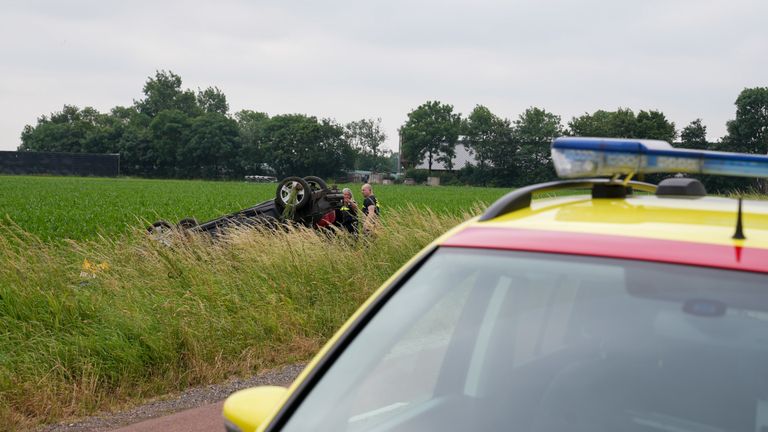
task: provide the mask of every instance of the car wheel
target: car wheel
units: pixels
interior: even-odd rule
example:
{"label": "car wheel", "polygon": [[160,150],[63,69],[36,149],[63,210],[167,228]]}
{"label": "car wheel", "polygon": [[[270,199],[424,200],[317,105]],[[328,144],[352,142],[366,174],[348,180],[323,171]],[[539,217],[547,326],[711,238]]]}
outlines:
{"label": "car wheel", "polygon": [[314,176],[308,176],[303,179],[310,185],[312,192],[317,191],[329,188],[324,180],[318,177]]}
{"label": "car wheel", "polygon": [[190,229],[195,227],[199,225],[198,221],[194,218],[184,218],[178,222],[177,227],[180,229]]}
{"label": "car wheel", "polygon": [[150,225],[147,229],[149,236],[155,240],[162,243],[166,245],[170,245],[170,237],[174,229],[172,225],[168,222],[163,220],[159,220]]}
{"label": "car wheel", "polygon": [[148,233],[152,234],[153,233],[159,233],[169,231],[173,229],[173,225],[168,222],[164,220],[159,220],[150,225],[147,229]]}
{"label": "car wheel", "polygon": [[305,180],[299,177],[287,177],[280,182],[276,190],[276,199],[275,201],[279,208],[285,208],[289,203],[292,189],[296,188],[296,202],[293,209],[299,209],[306,205],[311,200],[311,187]]}

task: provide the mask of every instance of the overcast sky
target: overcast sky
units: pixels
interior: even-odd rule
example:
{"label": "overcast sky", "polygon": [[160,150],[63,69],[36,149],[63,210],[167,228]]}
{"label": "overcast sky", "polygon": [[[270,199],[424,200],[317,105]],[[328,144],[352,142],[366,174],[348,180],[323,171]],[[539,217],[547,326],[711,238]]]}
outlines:
{"label": "overcast sky", "polygon": [[17,148],[23,126],[68,104],[105,111],[141,98],[143,83],[158,70],[170,70],[183,77],[183,88],[219,87],[227,96],[232,113],[245,108],[274,114],[297,113],[334,118],[339,122],[381,117],[389,137],[388,147],[397,148],[397,130],[412,109],[429,99],[453,104],[456,111],[466,114],[477,104],[485,105],[498,115],[512,119],[533,105],[561,116],[564,126],[573,116],[621,107],[663,111],[679,130],[698,117],[702,119],[712,140],[725,134],[725,122],[735,117],[734,101],[743,88],[768,86],[768,0],[730,0],[452,1],[448,0],[324,1],[28,1],[0,0],[0,151]]}

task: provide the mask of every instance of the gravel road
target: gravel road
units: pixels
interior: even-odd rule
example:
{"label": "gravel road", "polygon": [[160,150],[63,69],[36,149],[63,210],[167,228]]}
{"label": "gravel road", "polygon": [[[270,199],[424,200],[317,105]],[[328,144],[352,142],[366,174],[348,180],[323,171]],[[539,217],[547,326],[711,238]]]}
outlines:
{"label": "gravel road", "polygon": [[77,421],[48,425],[38,429],[38,432],[101,432],[114,430],[123,426],[137,424],[135,430],[155,430],[152,422],[147,419],[158,419],[154,422],[159,425],[163,423],[162,417],[173,415],[173,422],[182,421],[185,415],[179,411],[189,411],[190,415],[215,417],[212,423],[219,426],[213,430],[223,430],[223,424],[220,414],[220,402],[234,392],[245,388],[262,385],[270,385],[289,386],[303,368],[305,364],[295,364],[279,369],[271,370],[246,379],[232,380],[222,384],[193,388],[171,397],[156,400],[129,410],[119,412],[102,414]]}

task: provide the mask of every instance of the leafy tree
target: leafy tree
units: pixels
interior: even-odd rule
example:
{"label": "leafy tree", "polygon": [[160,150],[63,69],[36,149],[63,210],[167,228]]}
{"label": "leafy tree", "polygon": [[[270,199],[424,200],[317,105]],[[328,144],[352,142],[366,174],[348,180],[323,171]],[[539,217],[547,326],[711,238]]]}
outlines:
{"label": "leafy tree", "polygon": [[66,104],[61,111],[39,118],[35,126],[27,125],[22,132],[22,143],[19,150],[40,151],[106,153],[121,153],[121,172],[132,175],[169,177],[176,176],[199,176],[216,177],[233,175],[241,171],[240,160],[232,160],[238,152],[239,134],[237,124],[225,115],[228,109],[225,96],[218,88],[211,87],[199,92],[199,101],[193,92],[181,89],[181,78],[171,72],[160,71],[144,85],[144,98],[130,107],[115,107],[107,115],[89,107],[81,109]]}
{"label": "leafy tree", "polygon": [[[563,135],[563,129],[560,117],[543,109],[532,107],[521,114],[513,124],[513,139],[517,146],[517,152],[514,156],[516,170],[524,176],[516,183],[527,184],[551,180],[556,177],[551,158],[551,141],[556,137]],[[514,178],[513,172],[509,176]]]}
{"label": "leafy tree", "polygon": [[664,114],[658,111],[651,110],[649,111],[640,111],[637,116],[636,120],[635,137],[646,139],[653,139],[662,140],[670,143],[674,142],[677,135],[674,123],[667,120]]}
{"label": "leafy tree", "polygon": [[109,129],[110,125],[109,118],[89,106],[81,110],[75,106],[65,105],[61,111],[52,113],[49,117],[43,116],[38,119],[36,126],[26,125],[21,135],[22,143],[18,150],[25,151],[81,152],[114,152]]}
{"label": "leafy tree", "polygon": [[[727,134],[720,142],[715,145],[715,149],[724,151],[757,154],[768,154],[768,87],[758,87],[756,88],[747,88],[741,91],[735,102],[736,108],[736,119],[727,122]],[[757,181],[740,179],[723,179],[718,182],[718,190],[744,190],[750,188],[756,188],[763,193],[768,193],[768,183],[764,180]],[[727,184],[722,180],[728,180]]]}
{"label": "leafy tree", "polygon": [[197,103],[202,110],[206,113],[217,113],[225,115],[228,113],[229,109],[225,94],[217,87],[209,87],[204,90],[199,90],[197,96]]}
{"label": "leafy tree", "polygon": [[[466,169],[464,176],[474,182],[485,185],[494,176],[494,172],[503,176],[512,171],[512,159],[515,149],[511,139],[512,131],[509,119],[503,119],[495,115],[485,106],[477,105],[465,120],[464,125],[464,145],[473,153],[478,165],[477,169]],[[497,183],[503,184],[506,182],[502,181]]]}
{"label": "leafy tree", "polygon": [[116,150],[120,155],[121,171],[127,175],[147,176],[156,175],[154,172],[155,162],[153,158],[152,145],[149,129],[151,119],[147,116],[138,112],[135,107],[114,107],[110,115],[118,138],[116,144]]}
{"label": "leafy tree", "polygon": [[152,169],[153,174],[164,177],[174,177],[182,173],[177,166],[177,155],[186,149],[189,139],[190,126],[192,122],[190,117],[184,112],[177,110],[162,110],[154,117],[149,125],[149,135],[151,139],[151,143],[149,159],[154,162]]}
{"label": "leafy tree", "polygon": [[569,125],[571,135],[584,136],[654,139],[664,140],[672,143],[677,135],[674,123],[667,120],[663,113],[655,110],[641,111],[636,116],[631,109],[618,108],[615,112],[599,110],[592,114],[586,114],[572,119]]}
{"label": "leafy tree", "polygon": [[700,149],[705,149],[709,147],[706,137],[706,126],[702,124],[702,119],[697,119],[693,121],[681,131],[680,138],[681,138],[680,143],[676,145],[681,148]]}
{"label": "leafy tree", "polygon": [[213,178],[230,177],[240,173],[235,160],[239,146],[239,134],[237,122],[223,114],[216,112],[210,112],[195,118],[191,122],[188,146],[178,149],[177,157],[178,163],[185,177]]}
{"label": "leafy tree", "polygon": [[768,87],[746,88],[740,93],[735,102],[736,108],[736,118],[727,123],[728,134],[724,142],[727,151],[761,154],[768,154]]}
{"label": "leafy tree", "polygon": [[457,143],[462,123],[460,114],[453,112],[453,105],[443,104],[438,101],[428,101],[409,113],[407,122],[400,129],[402,144],[401,149],[405,161],[412,166],[418,165],[425,157],[427,158],[428,170],[431,175],[433,162],[436,160],[444,163],[448,169],[452,169],[456,143]]}
{"label": "leafy tree", "polygon": [[82,151],[89,153],[119,153],[120,151],[118,144],[125,130],[126,124],[112,113],[106,114],[99,113],[93,109],[89,114],[85,108],[83,111],[88,120],[91,125],[83,143]]}
{"label": "leafy tree", "polygon": [[116,107],[108,114],[102,114],[92,108],[78,109],[72,106],[65,106],[62,112],[53,113],[50,118],[44,116],[39,119],[36,127],[26,126],[22,135],[22,144],[18,150],[101,153],[120,153],[121,172],[130,175],[158,175],[155,171],[156,162],[154,158],[155,152],[148,134],[149,117],[141,114],[133,107]]}
{"label": "leafy tree", "polygon": [[300,114],[274,116],[267,121],[262,129],[261,146],[271,165],[280,177],[295,175],[303,176],[314,175],[325,177],[333,176],[340,173],[351,164],[353,156],[352,149],[343,137],[344,131],[342,127],[326,119],[319,121],[314,117],[310,117]]}
{"label": "leafy tree", "polygon": [[371,156],[366,163],[361,165],[361,168],[368,168],[375,171],[387,165],[382,165],[379,159],[382,153],[381,146],[386,139],[386,135],[383,131],[380,118],[374,119],[363,119],[347,123],[344,127],[344,137],[351,146],[362,155],[369,155]]}
{"label": "leafy tree", "polygon": [[271,172],[265,172],[262,168],[263,164],[267,162],[265,150],[263,149],[264,127],[270,120],[269,116],[265,113],[248,110],[241,110],[234,115],[238,125],[239,138],[241,149],[239,153],[238,162],[239,167],[248,174],[275,174]]}
{"label": "leafy tree", "polygon": [[135,105],[139,112],[150,117],[154,117],[164,110],[176,110],[184,113],[188,116],[195,116],[201,113],[195,94],[190,90],[181,90],[182,81],[181,77],[170,71],[162,71],[156,71],[155,77],[150,77],[143,87],[144,99],[135,102]]}
{"label": "leafy tree", "polygon": [[69,149],[77,149],[78,152],[81,145],[82,134],[72,130],[71,124],[79,113],[79,109],[75,106],[65,105],[62,111],[57,113],[52,113],[50,119],[44,115],[38,118],[36,126],[26,125],[23,130],[21,136],[21,144],[18,150],[25,151],[69,151]]}
{"label": "leafy tree", "polygon": [[495,115],[486,107],[478,104],[469,115],[465,121],[464,126],[464,143],[474,154],[480,168],[484,169],[493,159],[498,158],[498,149],[504,142],[508,142],[512,131],[509,120],[501,118]]}
{"label": "leafy tree", "polygon": [[636,117],[631,109],[626,109],[620,108],[612,112],[609,111],[599,110],[592,114],[586,113],[579,117],[574,117],[568,124],[571,134],[579,136],[608,137],[636,137],[636,130],[637,122]]}
{"label": "leafy tree", "polygon": [[318,175],[329,177],[341,174],[349,169],[353,166],[355,158],[355,152],[344,137],[344,128],[330,119],[322,119],[321,123],[322,139],[318,146],[318,165]]}

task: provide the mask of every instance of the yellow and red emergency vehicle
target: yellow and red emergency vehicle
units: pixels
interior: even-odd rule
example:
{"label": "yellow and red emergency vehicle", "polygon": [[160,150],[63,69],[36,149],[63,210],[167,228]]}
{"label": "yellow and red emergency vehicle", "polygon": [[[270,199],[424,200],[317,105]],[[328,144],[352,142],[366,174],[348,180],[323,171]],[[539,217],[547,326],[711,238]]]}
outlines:
{"label": "yellow and red emergency vehicle", "polygon": [[[675,149],[662,141],[569,137],[553,140],[552,157],[559,175],[567,179],[513,190],[482,214],[441,236],[392,276],[349,320],[317,355],[289,389],[266,387],[245,390],[230,397],[223,408],[228,431],[418,431],[431,430],[551,432],[638,431],[768,431],[768,202],[707,195],[700,181],[676,176],[654,185],[631,180],[635,175],[652,173],[713,174],[768,178],[768,156]],[[554,194],[577,189],[586,191],[584,195]]]}

